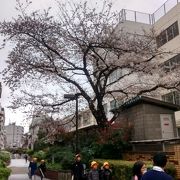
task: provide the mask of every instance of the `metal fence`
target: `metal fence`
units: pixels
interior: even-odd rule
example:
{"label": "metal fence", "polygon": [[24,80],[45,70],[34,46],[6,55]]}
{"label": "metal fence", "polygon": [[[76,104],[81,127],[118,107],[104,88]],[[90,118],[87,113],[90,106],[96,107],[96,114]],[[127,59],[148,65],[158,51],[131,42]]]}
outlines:
{"label": "metal fence", "polygon": [[180,0],[167,0],[163,5],[152,14],[153,23],[155,23],[157,21],[169,11],[174,7],[180,2]]}
{"label": "metal fence", "polygon": [[149,24],[153,24],[157,21],[168,12],[180,2],[180,0],[167,0],[163,5],[152,14],[144,13],[136,11],[124,9],[121,10],[119,14],[119,20],[122,21],[127,21],[125,20],[132,21],[142,23]]}
{"label": "metal fence", "polygon": [[125,20],[137,22],[148,24],[152,24],[152,19],[151,14],[144,13],[136,11],[124,9],[122,9],[120,13],[120,20],[125,21]]}

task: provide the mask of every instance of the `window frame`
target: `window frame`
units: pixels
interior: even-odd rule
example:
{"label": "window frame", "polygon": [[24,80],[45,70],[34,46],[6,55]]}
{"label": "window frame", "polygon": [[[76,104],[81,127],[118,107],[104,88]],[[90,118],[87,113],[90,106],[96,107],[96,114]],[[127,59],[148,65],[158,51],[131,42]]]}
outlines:
{"label": "window frame", "polygon": [[160,47],[167,43],[169,41],[173,39],[177,36],[179,35],[179,30],[178,21],[175,21],[175,22],[160,33],[156,38],[157,47],[159,48]]}

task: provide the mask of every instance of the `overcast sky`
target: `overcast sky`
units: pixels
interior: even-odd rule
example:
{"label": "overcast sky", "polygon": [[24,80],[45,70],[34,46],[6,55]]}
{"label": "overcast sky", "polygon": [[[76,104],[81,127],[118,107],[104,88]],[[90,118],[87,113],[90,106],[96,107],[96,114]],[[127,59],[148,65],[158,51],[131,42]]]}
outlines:
{"label": "overcast sky", "polygon": [[[119,11],[123,8],[147,13],[151,13],[151,14],[161,6],[166,0],[112,0],[114,5],[113,6],[114,9]],[[25,126],[25,129],[27,132],[29,123],[23,121],[23,116],[21,112],[12,113],[10,110],[6,108],[8,105],[11,98],[9,94],[9,92],[8,88],[3,85],[3,92],[2,96],[1,101],[2,106],[5,107],[6,119],[6,124],[14,122],[16,122],[17,125],[21,125]],[[0,21],[4,21],[10,20],[14,17],[16,17],[17,13],[15,9],[16,1],[17,0],[1,0],[0,13]],[[31,0],[32,2],[32,8],[35,9],[42,9],[46,8],[50,6],[52,7],[55,6],[55,0]],[[7,55],[10,50],[10,48],[5,48],[7,49],[0,50],[0,71],[6,66],[5,62],[7,58]],[[87,0],[91,6],[93,6],[95,2],[101,2],[101,0]],[[53,10],[55,14],[58,10],[54,8]],[[0,82],[2,78],[2,76],[1,75],[0,78]],[[0,44],[2,39],[3,38],[0,38]],[[66,0],[61,0],[61,2],[65,1]],[[74,0],[76,2],[80,0]]]}

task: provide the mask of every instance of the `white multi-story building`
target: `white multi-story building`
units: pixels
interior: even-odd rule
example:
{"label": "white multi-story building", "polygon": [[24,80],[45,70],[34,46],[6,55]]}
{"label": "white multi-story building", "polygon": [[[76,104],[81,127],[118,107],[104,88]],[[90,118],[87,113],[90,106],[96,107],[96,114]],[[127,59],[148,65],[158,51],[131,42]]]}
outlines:
{"label": "white multi-story building", "polygon": [[[120,19],[124,22],[119,24],[116,28],[122,29],[129,34],[133,34],[144,35],[144,32],[148,33],[152,32],[152,28],[156,35],[156,39],[157,47],[161,50],[167,52],[173,52],[168,54],[162,58],[158,59],[160,64],[164,67],[167,72],[172,71],[177,68],[180,68],[180,36],[179,32],[180,22],[180,0],[169,0],[164,4],[157,10],[154,13],[150,14],[135,11],[124,9],[121,10],[120,15]],[[167,102],[177,104],[175,105],[180,105],[180,92],[173,90],[168,91],[164,90],[158,96],[154,97],[163,100]],[[107,114],[108,119],[111,119],[112,115],[111,110],[123,103],[120,97],[120,101],[118,102],[113,99],[107,98],[104,103],[104,109]],[[121,76],[122,76],[125,70],[117,70],[112,73],[108,79],[109,83],[115,82]],[[85,123],[85,126],[83,121],[88,121],[81,115],[87,112],[85,111],[80,112],[79,123],[79,128],[87,127],[87,123]],[[176,123],[180,128],[180,110],[176,114]],[[94,117],[91,118],[92,114],[90,113],[88,122],[89,126],[95,123]],[[75,125],[72,124],[73,128],[70,129],[75,128]],[[118,94],[116,98],[118,99]]]}
{"label": "white multi-story building", "polygon": [[[180,36],[179,32],[180,22],[180,0],[169,0],[152,14],[149,14],[130,10],[122,9],[120,13],[120,16],[123,22],[118,27],[119,29],[123,28],[124,31],[130,34],[134,34],[143,35],[145,31],[147,33],[152,32],[152,28],[156,35],[156,39],[157,47],[164,52],[172,52],[166,54],[163,58],[159,58],[159,64],[161,64],[167,72],[173,72],[174,69],[180,69]],[[167,102],[177,104],[175,105],[180,105],[180,92],[176,90],[163,90],[158,96],[154,97],[163,100]],[[123,103],[121,100],[117,102],[113,99],[106,99],[104,106],[105,111],[109,120],[112,116],[110,110]],[[123,74],[123,70],[117,70],[112,73],[109,78],[109,83],[115,82]],[[176,114],[176,123],[180,128],[180,110]]]}
{"label": "white multi-story building", "polygon": [[13,123],[11,124],[10,124],[6,126],[5,127],[6,142],[6,146],[11,148],[15,148],[22,147],[22,139],[24,132],[24,128],[22,126],[18,126],[14,123]]}

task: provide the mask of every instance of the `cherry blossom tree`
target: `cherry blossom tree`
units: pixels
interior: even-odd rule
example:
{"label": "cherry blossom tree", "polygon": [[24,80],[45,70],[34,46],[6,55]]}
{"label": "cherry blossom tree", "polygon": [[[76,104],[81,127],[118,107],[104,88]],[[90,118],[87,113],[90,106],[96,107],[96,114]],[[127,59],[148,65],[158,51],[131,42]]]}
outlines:
{"label": "cherry blossom tree", "polygon": [[[48,107],[51,111],[66,114],[67,108],[66,104],[71,100],[64,100],[63,93],[80,93],[83,106],[88,106],[96,120],[99,127],[104,127],[111,123],[116,119],[118,114],[115,113],[110,121],[107,118],[103,105],[106,98],[111,98],[125,100],[138,95],[150,93],[161,88],[171,89],[174,88],[179,88],[179,82],[175,81],[177,73],[171,74],[163,74],[162,68],[159,65],[159,60],[169,52],[162,52],[157,49],[153,30],[140,35],[136,34],[131,34],[123,30],[123,22],[120,16],[119,12],[112,12],[112,3],[104,1],[101,8],[90,8],[87,2],[78,4],[70,3],[63,4],[56,2],[59,9],[59,14],[52,15],[52,10],[38,11],[29,12],[30,2],[25,5],[18,1],[19,16],[11,21],[5,21],[0,23],[0,32],[4,37],[4,42],[10,42],[13,47],[8,56],[7,67],[4,71],[4,82],[14,91],[15,98],[12,104],[13,107],[32,105],[38,108],[43,107]],[[115,81],[109,81],[114,72],[119,74]],[[74,105],[72,102],[68,108],[72,109]],[[22,95],[16,92],[21,89]]]}

